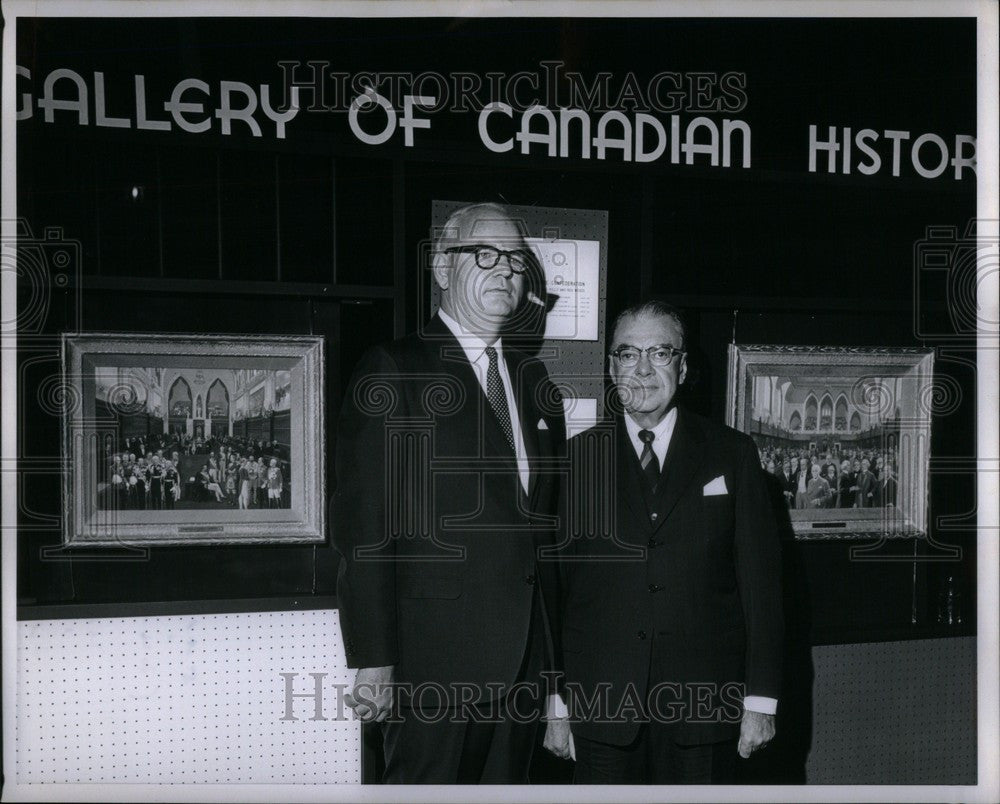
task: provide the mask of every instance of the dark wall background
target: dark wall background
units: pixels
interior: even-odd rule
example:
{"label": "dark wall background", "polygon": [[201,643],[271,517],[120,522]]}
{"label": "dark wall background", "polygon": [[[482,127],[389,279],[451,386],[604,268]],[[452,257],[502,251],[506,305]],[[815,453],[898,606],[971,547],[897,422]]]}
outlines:
{"label": "dark wall background", "polygon": [[[476,140],[474,115],[435,114],[433,137],[417,131],[419,147],[364,147],[351,136],[342,112],[300,112],[283,140],[253,137],[237,124],[233,135],[166,133],[79,126],[68,111],[45,124],[39,111],[18,125],[18,212],[44,249],[69,240],[73,264],[57,268],[43,258],[36,282],[22,281],[23,336],[21,343],[19,606],[24,617],[80,611],[93,604],[172,604],[262,599],[279,606],[332,600],[337,564],[328,543],[322,546],[154,547],[141,559],[60,549],[59,407],[47,398],[59,365],[58,334],[72,330],[322,334],[327,338],[327,467],[332,466],[340,393],[365,346],[413,329],[427,312],[416,281],[434,199],[476,198],[521,204],[609,210],[609,312],[651,295],[673,299],[691,312],[699,381],[686,391],[689,405],[717,420],[725,420],[726,346],[731,342],[837,345],[948,346],[935,363],[957,398],[934,416],[932,454],[972,465],[976,428],[974,346],[956,339],[945,286],[914,262],[914,247],[930,225],[964,228],[975,213],[975,181],[903,177],[811,174],[806,169],[808,124],[901,129],[944,136],[976,132],[974,22],[955,20],[229,20],[41,20],[18,22],[18,61],[35,76],[18,87],[39,96],[42,77],[58,67],[71,67],[92,83],[95,69],[104,73],[112,115],[128,115],[132,75],[143,73],[151,102],[160,104],[183,77],[281,85],[278,60],[326,60],[337,70],[473,71],[536,69],[542,59],[560,59],[583,74],[633,72],[643,80],[662,70],[745,71],[749,104],[736,115],[752,126],[754,162],[749,170],[550,158],[490,154]],[[974,627],[975,522],[974,474],[931,471],[931,537],[962,549],[956,561],[929,541],[906,540],[879,548],[862,561],[842,542],[794,542],[786,532],[786,583],[792,637],[804,643],[901,638],[936,633],[935,600],[947,575],[956,575],[966,603],[962,633]],[[948,516],[961,520],[947,530],[938,523]],[[35,289],[48,300],[39,314]],[[44,241],[49,226],[62,232]]]}

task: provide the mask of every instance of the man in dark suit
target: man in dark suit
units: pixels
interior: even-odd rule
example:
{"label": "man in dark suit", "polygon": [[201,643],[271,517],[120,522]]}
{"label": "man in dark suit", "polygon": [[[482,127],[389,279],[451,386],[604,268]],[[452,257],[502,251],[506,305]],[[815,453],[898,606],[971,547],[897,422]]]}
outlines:
{"label": "man in dark suit", "polygon": [[797,509],[809,509],[808,484],[811,475],[809,459],[803,457],[799,459],[797,468],[793,476],[793,489],[795,496],[795,502],[794,507]]}
{"label": "man in dark suit", "polygon": [[897,484],[891,464],[887,463],[883,465],[881,478],[876,483],[873,499],[873,507],[887,507],[896,505],[897,488]]}
{"label": "man in dark suit", "polygon": [[571,533],[564,550],[563,657],[571,734],[566,720],[550,719],[545,745],[561,756],[574,751],[576,783],[719,783],[731,780],[739,754],[745,758],[771,740],[781,680],[783,625],[777,528],[756,448],[750,438],[675,406],[675,394],[687,373],[685,328],[679,311],[658,301],[624,311],[614,326],[609,368],[625,412],[611,422],[580,434],[570,441],[572,488],[584,490],[568,502],[571,524],[588,521],[573,512],[595,494],[604,496],[598,520],[614,523],[606,534]]}
{"label": "man in dark suit", "polygon": [[854,497],[851,487],[855,485],[855,476],[851,469],[851,465],[849,460],[843,460],[841,464],[841,470],[838,482],[838,508],[849,508],[853,507]]}
{"label": "man in dark suit", "polygon": [[515,350],[501,335],[521,307],[530,257],[522,228],[502,206],[480,203],[452,214],[435,244],[432,275],[441,291],[440,310],[423,331],[370,351],[362,358],[345,396],[338,433],[333,538],[341,557],[338,582],[340,620],[348,666],[359,670],[348,703],[360,717],[384,722],[385,781],[393,783],[525,783],[542,704],[541,674],[548,663],[546,600],[555,614],[558,571],[554,561],[538,561],[538,549],[555,542],[558,480],[553,461],[566,448],[562,403],[542,363]]}
{"label": "man in dark suit", "polygon": [[790,460],[786,459],[783,463],[781,472],[778,476],[779,485],[784,499],[789,508],[794,507],[796,487],[795,476],[792,471]]}
{"label": "man in dark suit", "polygon": [[860,467],[860,471],[855,478],[855,483],[852,489],[855,493],[854,504],[854,508],[867,508],[872,507],[876,483],[874,475],[869,470],[870,464],[867,459],[862,459]]}

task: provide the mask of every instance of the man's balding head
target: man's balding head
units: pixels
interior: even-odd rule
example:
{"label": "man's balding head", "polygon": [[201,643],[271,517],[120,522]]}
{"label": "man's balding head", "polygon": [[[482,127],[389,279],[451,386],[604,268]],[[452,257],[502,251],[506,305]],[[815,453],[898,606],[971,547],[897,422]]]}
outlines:
{"label": "man's balding head", "polygon": [[[450,216],[436,238],[432,266],[435,280],[441,290],[441,309],[467,330],[478,334],[488,340],[497,336],[503,326],[520,305],[525,285],[522,262],[517,255],[528,253],[524,225],[503,206],[491,202],[462,207]],[[489,261],[489,257],[497,257],[494,267],[483,268],[481,264]]]}

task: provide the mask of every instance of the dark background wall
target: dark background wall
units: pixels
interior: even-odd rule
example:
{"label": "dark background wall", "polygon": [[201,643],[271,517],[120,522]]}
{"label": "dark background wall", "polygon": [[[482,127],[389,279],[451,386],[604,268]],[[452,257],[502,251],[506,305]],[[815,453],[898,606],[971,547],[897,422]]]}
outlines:
{"label": "dark background wall", "polygon": [[[61,285],[54,269],[41,282],[49,305],[21,349],[21,519],[18,598],[22,616],[47,616],[96,604],[168,604],[265,600],[275,605],[331,604],[337,564],[328,543],[320,546],[154,547],[140,560],[59,549],[59,407],[41,403],[58,368],[57,334],[73,330],[322,334],[327,338],[327,466],[333,466],[335,422],[342,389],[365,346],[411,330],[426,316],[427,300],[417,293],[421,245],[428,236],[432,200],[465,198],[608,210],[609,311],[654,294],[691,310],[698,381],[687,393],[689,405],[717,420],[725,420],[726,346],[732,341],[780,344],[935,346],[954,344],[947,288],[915,263],[914,247],[931,224],[964,228],[975,213],[975,181],[945,177],[831,175],[806,171],[808,124],[935,132],[946,139],[975,131],[975,30],[971,20],[706,21],[692,20],[427,20],[400,21],[40,20],[18,23],[18,63],[33,73],[18,89],[40,95],[42,77],[58,67],[73,68],[93,86],[93,71],[104,72],[111,114],[128,116],[133,75],[145,74],[148,96],[161,103],[180,79],[198,76],[214,87],[222,79],[281,87],[280,60],[324,59],[339,70],[473,71],[536,69],[541,59],[563,59],[567,69],[648,77],[662,70],[739,70],[748,76],[748,107],[735,114],[753,126],[753,166],[747,170],[573,159],[489,154],[475,138],[475,116],[441,112],[417,148],[363,146],[349,134],[343,112],[301,112],[281,140],[235,127],[232,135],[99,128],[78,125],[71,111],[46,124],[40,110],[18,124],[18,211],[37,239],[53,226],[79,250]],[[974,625],[975,523],[967,519],[946,531],[938,522],[974,511],[974,475],[931,470],[931,537],[962,549],[958,561],[927,540],[903,540],[858,559],[843,542],[788,542],[786,582],[793,636],[812,644],[936,634],[935,601],[945,577],[955,575],[965,596],[964,634]],[[974,456],[976,424],[974,354],[962,344],[937,356],[936,370],[957,398],[933,417],[934,460]],[[22,312],[35,304],[23,281]]]}

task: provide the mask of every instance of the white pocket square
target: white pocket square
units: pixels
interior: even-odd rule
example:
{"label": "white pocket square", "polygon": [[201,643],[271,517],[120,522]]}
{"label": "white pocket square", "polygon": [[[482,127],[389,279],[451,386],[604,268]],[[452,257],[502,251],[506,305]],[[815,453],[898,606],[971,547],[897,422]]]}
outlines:
{"label": "white pocket square", "polygon": [[538,430],[548,430],[549,428],[545,420],[541,418],[538,422],[537,427]]}
{"label": "white pocket square", "polygon": [[703,496],[714,496],[727,495],[728,492],[724,476],[718,476],[704,486],[703,491]]}

